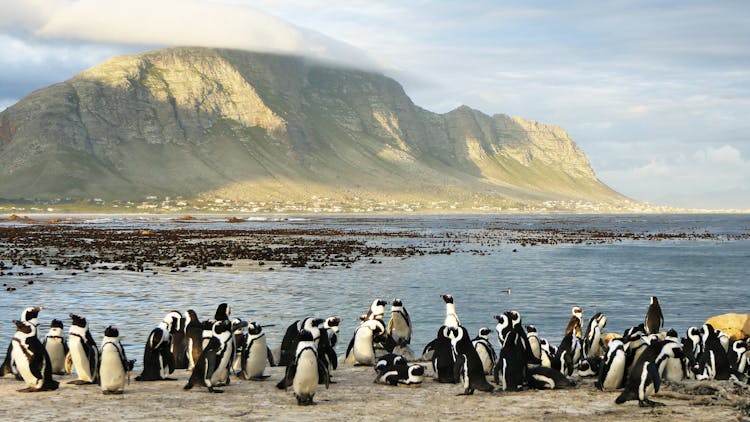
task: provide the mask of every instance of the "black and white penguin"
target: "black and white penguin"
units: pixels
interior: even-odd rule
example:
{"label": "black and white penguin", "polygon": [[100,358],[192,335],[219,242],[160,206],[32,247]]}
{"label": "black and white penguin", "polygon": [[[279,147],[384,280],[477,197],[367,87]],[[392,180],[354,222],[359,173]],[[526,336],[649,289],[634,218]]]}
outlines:
{"label": "black and white penguin", "polygon": [[456,361],[456,356],[452,344],[452,340],[458,336],[459,327],[450,326],[441,326],[434,341],[433,347],[432,362],[433,370],[438,382],[445,383],[458,383],[454,369]]}
{"label": "black and white penguin", "polygon": [[494,382],[499,385],[503,391],[517,391],[521,389],[526,380],[526,375],[528,359],[527,353],[523,346],[517,330],[512,329],[507,331],[507,335],[502,341],[502,346],[500,350],[494,371]]}
{"label": "black and white penguin", "polygon": [[623,392],[616,398],[615,404],[621,404],[630,400],[638,400],[641,407],[654,406],[660,406],[664,404],[652,401],[648,397],[652,391],[658,393],[661,381],[661,373],[664,369],[668,360],[672,358],[679,358],[683,357],[681,344],[671,341],[665,341],[655,340],[650,342],[633,366],[629,369]]}
{"label": "black and white penguin", "polygon": [[413,365],[403,364],[404,365],[388,366],[383,367],[376,378],[374,382],[393,386],[402,385],[410,385],[412,386],[419,385],[423,382],[425,369],[422,365],[414,364]]}
{"label": "black and white penguin", "polygon": [[482,363],[483,369],[485,374],[492,374],[497,356],[493,346],[492,345],[489,340],[489,335],[492,331],[487,327],[481,327],[477,336],[471,341]]}
{"label": "black and white penguin", "polygon": [[560,361],[557,357],[557,348],[550,344],[548,340],[542,337],[539,341],[541,353],[540,364],[542,366],[552,368],[560,371],[561,367]]}
{"label": "black and white penguin", "polygon": [[[331,383],[335,383],[332,379],[332,371],[338,368],[338,357],[330,337],[329,336],[332,331],[330,323],[335,324],[335,328],[338,329],[339,318],[335,317],[329,317],[322,323],[318,325],[318,340],[316,341],[318,358],[327,370],[327,377],[320,373],[319,380],[322,383],[326,378]],[[375,347],[375,341],[382,338],[382,334],[373,338],[373,347]],[[382,321],[378,320],[377,321],[382,327]],[[334,334],[334,342],[338,336]],[[315,330],[312,330],[313,334],[315,337]]]}
{"label": "black and white penguin", "polygon": [[526,383],[530,389],[560,389],[574,387],[576,384],[569,379],[559,371],[552,368],[541,366],[527,368],[526,375]]}
{"label": "black and white penguin", "polygon": [[375,362],[375,353],[374,344],[379,338],[384,336],[385,332],[385,327],[380,319],[370,319],[361,323],[355,332],[348,346],[346,355],[347,361],[351,361],[350,356],[353,357],[355,365],[373,365]]}
{"label": "black and white penguin", "polygon": [[456,312],[456,308],[453,296],[448,294],[443,294],[442,298],[445,303],[446,307],[446,314],[443,325],[449,327],[457,327],[461,326],[460,320]]}
{"label": "black and white penguin", "polygon": [[573,332],[576,337],[582,338],[583,316],[583,309],[578,306],[574,306],[571,311],[572,315],[566,328],[565,333],[566,334]]}
{"label": "black and white penguin", "polygon": [[574,331],[569,331],[563,338],[558,348],[558,352],[557,357],[562,365],[560,370],[564,375],[571,376],[574,370],[577,366],[581,355],[580,350],[580,339],[576,336]]}
{"label": "black and white penguin", "polygon": [[[20,374],[14,369],[16,369],[12,359],[12,343],[8,345],[6,356],[0,368],[0,376],[3,376],[13,374],[20,380]],[[42,306],[37,306],[33,307],[27,307],[22,311],[20,321],[25,321],[31,323],[36,329],[38,326],[38,315],[40,311],[44,309]]]}
{"label": "black and white penguin", "polygon": [[472,395],[475,389],[482,391],[491,392],[495,389],[487,381],[482,361],[470,338],[468,330],[464,327],[458,327],[457,336],[451,340],[456,359],[454,372],[458,372],[456,378],[463,381],[464,391],[461,395]]}
{"label": "black and white penguin", "polygon": [[241,357],[241,371],[239,375],[239,379],[252,380],[262,380],[268,378],[264,373],[267,362],[273,367],[274,361],[271,352],[267,345],[266,337],[261,325],[255,321],[248,324],[248,332],[245,344],[242,350]]}
{"label": "black and white penguin", "polygon": [[68,346],[74,369],[79,379],[70,381],[67,383],[78,385],[95,383],[98,382],[98,370],[99,350],[89,330],[87,320],[83,317],[71,313],[72,324],[69,330]]}
{"label": "black and white penguin", "polygon": [[644,324],[638,324],[640,325],[626,329],[623,333],[621,340],[625,344],[626,356],[626,372],[637,361],[640,355],[650,343],[651,339],[646,333]]}
{"label": "black and white penguin", "polygon": [[[236,319],[234,320],[217,320],[217,322],[222,321],[228,322],[230,327],[229,336],[221,336],[220,339],[223,343],[221,346],[222,351],[220,360],[218,361],[217,366],[211,378],[212,385],[215,387],[225,386],[230,384],[230,376],[232,367],[237,351],[235,340],[235,333],[238,329],[238,325],[243,325],[243,321]],[[215,331],[212,338],[216,338]]]}
{"label": "black and white penguin", "polygon": [[594,385],[599,389],[605,391],[613,391],[622,387],[626,376],[626,356],[625,345],[620,339],[612,339],[607,346],[607,351],[603,363],[600,368],[598,379]]}
{"label": "black and white penguin", "polygon": [[207,343],[198,359],[189,379],[187,383],[183,388],[188,390],[197,385],[207,387],[209,392],[214,393],[221,393],[224,391],[215,388],[215,373],[221,366],[227,352],[227,345],[232,337],[231,324],[228,320],[218,320],[213,323],[212,328],[212,336]]}
{"label": "black and white penguin", "polygon": [[11,358],[15,364],[17,371],[27,385],[26,389],[17,390],[21,392],[32,392],[56,390],[60,386],[58,382],[52,379],[52,374],[50,360],[48,355],[42,344],[37,337],[36,326],[27,321],[23,321],[13,320],[17,328],[11,343]]}
{"label": "black and white penguin", "polygon": [[667,331],[664,341],[673,342],[679,347],[680,351],[677,357],[667,359],[662,368],[660,368],[660,373],[664,380],[672,382],[679,382],[686,378],[687,374],[687,360],[684,353],[682,344],[677,333],[673,328]]}
{"label": "black and white penguin", "polygon": [[217,306],[217,309],[214,318],[215,321],[220,321],[229,320],[231,315],[231,307],[226,303],[222,303]]}
{"label": "black and white penguin", "polygon": [[136,377],[136,381],[144,381],[175,380],[167,377],[174,372],[175,367],[171,344],[172,344],[172,336],[174,319],[175,315],[170,312],[164,318],[150,333],[148,337],[144,348],[143,369],[142,373]]}
{"label": "black and white penguin", "polygon": [[386,304],[387,306],[387,301],[380,299],[375,299],[372,303],[366,315],[365,316],[365,320],[377,319],[382,321],[384,317],[385,309]]}
{"label": "black and white penguin", "polygon": [[652,296],[650,300],[650,304],[647,310],[644,323],[644,326],[647,334],[654,334],[660,332],[664,324],[664,320],[659,302],[656,296]]}
{"label": "black and white penguin", "polygon": [[391,303],[391,315],[386,328],[387,336],[394,342],[396,346],[405,346],[410,344],[412,333],[411,321],[408,313],[401,300],[397,298]]}
{"label": "black and white penguin", "polygon": [[728,357],[723,347],[716,331],[711,324],[706,324],[701,328],[702,344],[702,351],[697,359],[697,363],[692,369],[697,380],[707,380],[711,379],[722,380],[728,380],[732,373]]}
{"label": "black and white penguin", "polygon": [[607,321],[607,317],[603,313],[598,312],[590,319],[584,339],[583,344],[583,357],[594,357],[603,355],[604,351],[604,343],[602,337],[602,333]]}
{"label": "black and white penguin", "polygon": [[236,374],[241,373],[242,361],[242,355],[247,339],[246,329],[248,326],[248,322],[244,321],[239,318],[234,318],[231,320],[232,326],[234,350],[231,367],[231,371]]}
{"label": "black and white penguin", "polygon": [[68,351],[67,341],[63,334],[63,322],[54,318],[51,323],[50,329],[45,338],[44,343],[45,349],[49,356],[53,375],[63,375],[67,374],[65,367],[65,362]]}
{"label": "black and white penguin", "polygon": [[[299,333],[297,348],[294,360],[286,367],[284,389],[291,384],[293,389],[298,405],[310,405],[314,404],[313,400],[319,380],[320,373],[327,377],[327,372],[318,358],[313,333],[304,329]],[[328,382],[326,378],[323,383],[328,387]],[[279,383],[278,387],[283,383]]]}
{"label": "black and white penguin", "polygon": [[119,331],[116,327],[108,326],[105,330],[101,348],[99,372],[100,380],[100,386],[103,394],[123,394],[126,383],[128,379],[128,373],[133,370],[134,361],[128,361],[119,337]]}
{"label": "black and white penguin", "polygon": [[323,323],[318,326],[322,330],[326,330],[331,346],[335,348],[338,339],[338,335],[340,328],[341,318],[337,317],[330,317],[325,319]]}
{"label": "black and white penguin", "polygon": [[287,366],[294,358],[296,351],[299,333],[304,329],[313,333],[314,329],[319,336],[319,330],[317,327],[325,321],[325,320],[318,318],[308,317],[302,320],[298,320],[289,325],[282,340],[280,348],[280,356],[278,364],[280,366]]}
{"label": "black and white penguin", "polygon": [[186,355],[188,362],[188,370],[192,370],[194,367],[196,362],[202,351],[203,341],[203,328],[202,324],[194,310],[191,309],[187,311],[187,323],[185,327],[186,351]]}
{"label": "black and white penguin", "polygon": [[389,368],[395,366],[408,366],[407,360],[401,355],[391,353],[380,357],[377,361],[374,366],[374,370],[380,374],[385,368]]}
{"label": "black and white penguin", "polygon": [[749,357],[747,340],[737,340],[731,343],[728,354],[728,358],[731,370],[742,374],[746,374],[748,369],[748,355]]}
{"label": "black and white penguin", "polygon": [[185,331],[187,323],[187,320],[182,313],[176,310],[172,310],[167,317],[172,318],[171,331],[171,350],[173,357],[175,369],[187,369],[189,366],[189,361],[187,357],[187,348],[188,346]]}
{"label": "black and white penguin", "polygon": [[542,349],[540,340],[537,329],[534,325],[527,325],[526,330],[530,348],[532,355],[537,359],[542,360]]}
{"label": "black and white penguin", "polygon": [[577,372],[578,376],[583,377],[589,377],[598,376],[599,371],[604,359],[602,356],[595,356],[582,359],[579,363],[577,367]]}

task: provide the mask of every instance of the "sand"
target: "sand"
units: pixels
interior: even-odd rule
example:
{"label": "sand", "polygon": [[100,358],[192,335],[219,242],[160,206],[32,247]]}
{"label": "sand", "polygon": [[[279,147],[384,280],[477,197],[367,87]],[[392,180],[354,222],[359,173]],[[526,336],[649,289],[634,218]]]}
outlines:
{"label": "sand", "polygon": [[726,382],[712,382],[720,391],[710,391],[710,395],[684,394],[692,388],[690,382],[681,385],[667,386],[652,399],[666,403],[665,407],[639,408],[637,401],[615,405],[616,392],[602,392],[593,388],[593,379],[584,379],[577,388],[563,390],[487,393],[477,392],[472,396],[456,396],[463,390],[460,385],[440,384],[433,380],[429,368],[424,384],[414,387],[395,387],[372,383],[374,376],[373,368],[342,365],[334,373],[335,382],[327,390],[322,385],[315,396],[316,406],[298,406],[292,392],[275,389],[275,384],[282,376],[284,367],[267,368],[266,373],[272,376],[266,381],[245,381],[234,378],[223,394],[209,394],[205,388],[182,389],[189,375],[185,370],[175,371],[177,381],[137,382],[132,380],[124,395],[103,395],[96,385],[76,386],[64,384],[73,376],[55,377],[63,382],[57,391],[36,393],[20,393],[15,391],[26,386],[10,377],[0,378],[0,395],[3,399],[0,408],[0,420],[54,420],[58,422],[69,420],[221,420],[340,420],[361,421],[404,420],[577,420],[593,417],[598,421],[631,421],[656,419],[718,421],[749,420],[748,389]]}

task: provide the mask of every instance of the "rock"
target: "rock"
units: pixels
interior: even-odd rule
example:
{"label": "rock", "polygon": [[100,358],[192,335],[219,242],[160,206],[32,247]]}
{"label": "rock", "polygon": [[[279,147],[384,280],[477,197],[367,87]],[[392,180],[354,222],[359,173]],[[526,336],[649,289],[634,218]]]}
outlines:
{"label": "rock", "polygon": [[706,324],[711,324],[715,329],[719,329],[729,335],[731,340],[741,339],[750,336],[750,314],[729,313],[725,314],[714,316],[706,320]]}

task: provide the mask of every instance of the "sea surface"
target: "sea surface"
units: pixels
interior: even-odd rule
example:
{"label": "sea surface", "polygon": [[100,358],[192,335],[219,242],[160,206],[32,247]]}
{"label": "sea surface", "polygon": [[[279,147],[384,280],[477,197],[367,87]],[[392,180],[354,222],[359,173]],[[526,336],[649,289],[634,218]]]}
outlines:
{"label": "sea surface", "polygon": [[[357,261],[351,267],[295,268],[276,266],[275,271],[240,261],[231,267],[173,273],[165,271],[139,273],[119,271],[72,272],[41,268],[28,270],[44,274],[20,279],[1,278],[3,283],[34,281],[33,285],[21,284],[15,292],[0,291],[0,346],[4,351],[15,329],[12,323],[26,306],[41,305],[45,308],[40,314],[40,337],[46,333],[52,318],[62,319],[68,329],[70,312],[83,314],[90,322],[94,338],[100,343],[105,326],[118,326],[129,357],[142,361],[143,346],[149,333],[170,309],[195,309],[201,319],[212,317],[218,303],[229,302],[233,316],[263,324],[271,346],[277,347],[288,324],[307,316],[338,316],[343,319],[338,351],[342,356],[360,315],[365,313],[373,299],[402,299],[411,317],[414,329],[412,348],[417,354],[436,334],[446,311],[440,295],[452,293],[461,322],[474,336],[480,327],[496,325],[493,316],[507,310],[519,310],[525,324],[535,324],[542,336],[557,344],[561,339],[573,306],[582,306],[586,322],[597,311],[609,316],[605,331],[618,332],[642,322],[651,296],[658,296],[665,319],[665,328],[676,328],[682,336],[689,326],[702,324],[709,316],[729,312],[750,313],[750,215],[454,215],[450,216],[345,216],[255,217],[242,224],[230,224],[221,216],[207,216],[205,220],[188,223],[195,229],[336,229],[374,245],[418,245],[428,250],[449,247],[454,253],[428,253],[405,258],[379,257]],[[141,229],[174,229],[186,227],[167,216],[99,216],[85,216],[77,225],[106,228]],[[627,234],[617,239],[549,244],[524,244],[513,241],[514,234],[546,236],[557,231]]]}

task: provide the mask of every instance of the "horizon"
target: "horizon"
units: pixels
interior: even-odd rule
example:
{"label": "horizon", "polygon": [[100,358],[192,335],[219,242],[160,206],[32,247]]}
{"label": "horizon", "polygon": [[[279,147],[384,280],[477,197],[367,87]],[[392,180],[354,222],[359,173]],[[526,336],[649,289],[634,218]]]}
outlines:
{"label": "horizon", "polygon": [[[63,80],[112,56],[181,45],[185,41],[199,45],[300,55],[378,71],[397,80],[416,104],[440,114],[464,104],[490,115],[503,113],[559,126],[568,132],[587,156],[599,179],[623,195],[653,204],[696,209],[750,209],[750,144],[747,133],[750,123],[741,117],[750,111],[749,34],[741,18],[750,7],[740,3],[667,2],[656,6],[644,1],[609,7],[587,1],[568,8],[551,4],[528,6],[516,1],[499,6],[482,0],[462,5],[440,2],[420,2],[409,4],[335,1],[324,6],[299,1],[269,2],[218,1],[137,0],[126,5],[108,6],[92,1],[44,0],[32,3],[12,0],[1,0],[6,16],[0,18],[0,37],[9,49],[0,62],[0,111],[33,91]],[[153,14],[150,18],[138,12],[144,9]],[[166,19],[178,25],[158,25]],[[140,31],[125,31],[135,24]]]}

